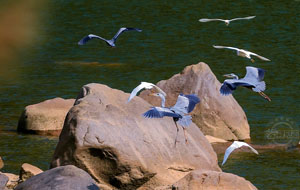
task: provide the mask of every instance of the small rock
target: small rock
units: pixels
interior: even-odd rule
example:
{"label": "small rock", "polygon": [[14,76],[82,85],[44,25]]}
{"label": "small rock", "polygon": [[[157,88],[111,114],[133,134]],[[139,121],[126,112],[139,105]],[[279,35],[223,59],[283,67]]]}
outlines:
{"label": "small rock", "polygon": [[1,157],[0,158],[0,169],[2,169],[4,167],[4,163]]}
{"label": "small rock", "polygon": [[2,173],[7,176],[9,180],[8,181],[6,185],[7,188],[10,189],[14,189],[17,184],[18,184],[19,180],[19,176],[11,173]]}
{"label": "small rock", "polygon": [[68,166],[63,166],[51,169],[32,177],[24,182],[19,184],[14,190],[48,190],[52,189],[59,190],[99,190],[99,188],[89,174],[83,170],[76,167],[72,165],[66,165]]}
{"label": "small rock", "polygon": [[0,172],[0,190],[4,190],[9,179],[6,175]]}
{"label": "small rock", "polygon": [[43,172],[43,171],[35,166],[32,165],[27,163],[23,163],[21,167],[19,179],[23,182],[31,177]]}
{"label": "small rock", "polygon": [[73,99],[69,99],[55,98],[36,104],[27,106],[23,112],[19,120],[17,130],[20,132],[37,134],[44,135],[51,135],[58,136],[62,130],[64,121],[67,114],[70,109],[73,105],[75,100]]}

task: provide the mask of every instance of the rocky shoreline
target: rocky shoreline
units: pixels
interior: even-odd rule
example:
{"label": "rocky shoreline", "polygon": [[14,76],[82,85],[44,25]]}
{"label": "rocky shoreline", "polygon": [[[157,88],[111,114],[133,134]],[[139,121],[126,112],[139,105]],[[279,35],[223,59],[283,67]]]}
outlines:
{"label": "rocky shoreline", "polygon": [[[155,119],[151,120],[143,118],[142,114],[153,105],[158,105],[158,101],[149,97],[146,91],[127,104],[129,94],[105,85],[92,83],[83,86],[76,100],[53,99],[31,106],[26,107],[19,121],[18,131],[42,134],[60,134],[58,143],[51,162],[49,170],[36,172],[24,177],[24,164],[17,180],[16,189],[20,190],[51,189],[100,189],[108,190],[119,189],[159,190],[188,189],[257,189],[249,181],[233,174],[224,173],[218,165],[217,155],[210,143],[220,142],[225,143],[229,140],[245,140],[250,138],[250,130],[245,113],[232,96],[222,97],[219,92],[220,83],[205,62],[188,66],[179,74],[175,75],[168,80],[160,81],[157,85],[170,95],[167,99],[167,106],[175,103],[176,98],[179,93],[193,93],[198,95],[201,100],[192,113],[194,123],[187,129],[188,144],[184,144],[183,135],[179,133],[180,143],[174,148],[175,129],[172,119]],[[4,182],[8,179],[0,172],[0,190],[6,188],[13,188]],[[32,170],[33,166],[25,165],[26,170]]]}

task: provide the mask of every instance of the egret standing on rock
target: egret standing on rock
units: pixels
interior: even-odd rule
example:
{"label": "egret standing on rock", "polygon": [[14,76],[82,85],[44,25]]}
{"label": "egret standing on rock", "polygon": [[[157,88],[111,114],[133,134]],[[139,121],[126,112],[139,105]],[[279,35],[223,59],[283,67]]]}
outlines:
{"label": "egret standing on rock", "polygon": [[270,60],[264,57],[252,52],[245,50],[233,47],[219,46],[217,46],[213,45],[214,48],[221,49],[230,49],[235,50],[237,51],[237,55],[241,57],[244,57],[250,59],[254,64],[255,60],[251,58],[251,55],[255,56],[261,59],[262,60],[266,61],[270,61]]}
{"label": "egret standing on rock", "polygon": [[168,107],[164,107],[165,97],[165,96],[160,93],[153,93],[155,94],[150,94],[162,98],[162,107],[153,107],[142,115],[147,118],[162,118],[165,116],[172,117],[176,127],[177,133],[176,131],[175,145],[176,147],[178,133],[179,129],[177,125],[177,121],[182,127],[184,132],[185,140],[186,144],[188,142],[187,139],[185,131],[187,126],[188,127],[191,123],[192,121],[192,117],[187,114],[194,110],[195,105],[199,103],[201,101],[200,100],[197,95],[193,94],[188,95],[180,94],[177,99],[177,101],[175,105],[169,108]]}
{"label": "egret standing on rock", "polygon": [[109,46],[114,47],[116,46],[115,43],[120,34],[124,32],[125,31],[136,31],[140,32],[143,30],[136,28],[127,28],[123,27],[119,29],[119,30],[112,39],[108,40],[99,36],[92,34],[90,34],[82,38],[78,43],[78,45],[84,45],[89,41],[94,38],[102,40],[106,42]]}
{"label": "egret standing on rock", "polygon": [[247,20],[255,18],[255,16],[249,16],[247,17],[240,18],[228,19],[230,20],[224,19],[206,19],[208,18],[199,19],[200,22],[204,22],[217,21],[221,21],[226,22],[224,23],[228,26],[229,25],[231,21],[242,20]]}
{"label": "egret standing on rock", "polygon": [[239,79],[237,75],[233,74],[234,73],[224,75],[224,76],[230,78],[234,78],[232,79],[226,79],[223,83],[220,89],[221,94],[226,96],[233,93],[233,89],[234,91],[238,86],[242,86],[251,89],[255,92],[257,92],[263,97],[269,101],[271,101],[271,99],[265,94],[263,92],[266,88],[265,82],[263,81],[265,70],[258,68],[247,66],[246,69],[246,74],[244,78]]}
{"label": "egret standing on rock", "polygon": [[226,161],[229,156],[234,150],[239,148],[243,146],[246,146],[250,148],[254,153],[258,154],[258,152],[252,147],[248,144],[244,142],[236,141],[234,141],[226,150],[224,156],[222,164],[222,166],[224,165]]}

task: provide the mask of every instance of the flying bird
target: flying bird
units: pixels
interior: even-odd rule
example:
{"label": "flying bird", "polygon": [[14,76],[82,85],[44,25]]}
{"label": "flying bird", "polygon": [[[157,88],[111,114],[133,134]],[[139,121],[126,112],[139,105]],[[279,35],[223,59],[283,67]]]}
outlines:
{"label": "flying bird", "polygon": [[120,34],[121,34],[126,31],[135,31],[142,32],[142,30],[137,28],[127,28],[123,27],[119,29],[119,30],[112,39],[108,40],[99,36],[92,34],[90,34],[82,38],[78,43],[78,45],[84,45],[89,41],[92,39],[99,39],[105,41],[109,46],[114,47],[116,46],[115,43]]}
{"label": "flying bird", "polygon": [[254,153],[258,154],[258,153],[254,148],[247,144],[248,143],[237,141],[235,141],[226,149],[223,160],[222,165],[223,166],[231,153],[236,149],[241,148],[239,147],[245,146],[249,147]]}
{"label": "flying bird", "polygon": [[[133,98],[137,95],[137,93],[143,89],[149,89],[147,90],[155,88],[157,90],[158,90],[165,98],[166,94],[162,89],[155,85],[151,83],[147,82],[140,82],[142,83],[135,88],[133,90],[131,93],[129,99],[128,97],[128,101],[129,103],[132,99]],[[164,104],[163,102],[163,106],[164,108]]]}
{"label": "flying bird", "polygon": [[237,51],[237,55],[241,57],[244,57],[250,59],[254,64],[255,60],[251,58],[251,55],[255,56],[261,59],[262,60],[266,61],[270,61],[270,60],[264,57],[252,52],[245,50],[233,47],[219,46],[213,45],[214,48],[221,49],[230,49],[235,50]]}
{"label": "flying bird", "polygon": [[171,107],[164,107],[163,102],[165,102],[165,97],[163,94],[159,93],[153,93],[155,94],[150,94],[162,98],[162,106],[160,107],[153,107],[142,115],[147,118],[163,118],[164,116],[171,117],[172,117],[176,127],[177,133],[176,131],[175,145],[176,147],[178,133],[179,129],[177,125],[177,121],[180,124],[183,129],[186,143],[188,142],[187,139],[185,129],[190,125],[192,121],[192,116],[188,115],[200,101],[200,100],[197,95],[193,94],[188,95],[180,94],[177,99],[177,101],[175,105]]}
{"label": "flying bird", "polygon": [[230,20],[224,19],[206,19],[208,18],[199,19],[200,22],[204,22],[217,21],[221,21],[226,22],[224,23],[228,26],[229,25],[231,21],[242,20],[247,20],[255,18],[257,16],[249,16],[247,17],[240,18],[228,19]]}
{"label": "flying bird", "polygon": [[263,97],[269,101],[271,101],[271,99],[265,94],[262,92],[266,89],[266,85],[263,80],[264,78],[265,70],[259,68],[248,66],[246,68],[246,74],[244,78],[239,79],[239,77],[233,73],[224,75],[226,77],[231,78],[233,79],[226,79],[222,84],[220,91],[221,94],[226,96],[233,93],[233,89],[234,91],[238,86],[242,86],[251,89],[255,92],[257,92]]}

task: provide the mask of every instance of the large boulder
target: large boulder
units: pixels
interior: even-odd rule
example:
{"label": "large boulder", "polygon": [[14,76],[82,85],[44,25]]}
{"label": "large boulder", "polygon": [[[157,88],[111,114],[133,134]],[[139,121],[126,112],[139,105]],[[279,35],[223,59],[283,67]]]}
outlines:
{"label": "large boulder", "polygon": [[21,182],[25,181],[31,177],[39,174],[43,172],[40,168],[37,167],[27,163],[23,163],[25,164],[22,164],[20,171],[19,178]]}
{"label": "large boulder", "polygon": [[71,165],[67,165],[69,166],[64,166],[55,168],[44,172],[32,177],[24,182],[19,184],[15,189],[16,190],[72,190],[99,190],[99,188],[89,174],[87,173],[83,170]]}
{"label": "large boulder", "polygon": [[209,171],[204,171],[196,170],[191,172],[183,178],[174,184],[170,187],[165,188],[165,190],[169,189],[184,190],[214,190],[218,189],[231,190],[257,190],[257,188],[251,183],[245,179],[236,175],[228,173],[223,172]]}
{"label": "large boulder", "polygon": [[58,136],[61,132],[66,115],[71,107],[73,106],[75,99],[69,99],[56,98],[47,100],[37,104],[27,106],[23,112],[19,120],[17,129],[19,132],[30,133],[45,135],[53,135]]}
{"label": "large boulder", "polygon": [[197,126],[193,122],[187,131],[188,144],[185,143],[182,128],[179,132],[178,140],[180,141],[175,148],[174,143],[176,132],[176,128],[172,118],[152,119],[146,119],[141,115],[152,106],[140,97],[135,97],[131,102],[127,103],[129,94],[100,84],[88,84],[83,87],[74,105],[69,112],[67,116],[51,163],[51,167],[73,164],[87,171],[98,183],[107,185],[112,188],[125,189],[153,189],[153,187],[174,183],[191,171],[195,169],[201,169],[215,171],[220,171],[217,161],[217,157],[210,144]]}
{"label": "large boulder", "polygon": [[[180,93],[189,94],[196,94],[200,97],[201,101],[195,108],[193,115],[193,121],[201,130],[204,134],[220,138],[226,140],[242,140],[250,138],[250,133],[248,121],[244,112],[232,95],[226,96],[222,96],[219,91],[221,84],[206,63],[200,62],[200,63],[188,66],[180,73],[173,76],[167,80],[163,80],[157,83],[158,86],[167,93],[166,102],[166,106],[170,106],[174,105]],[[149,91],[143,91],[140,96],[141,97],[154,105],[160,105],[160,99],[152,96],[148,96]]]}

